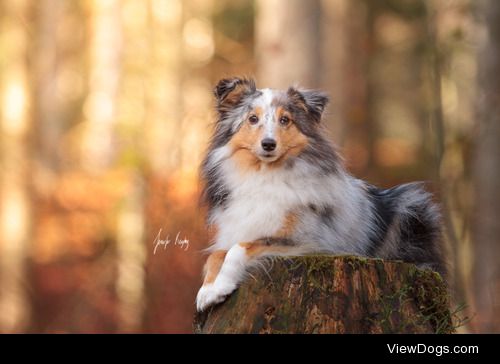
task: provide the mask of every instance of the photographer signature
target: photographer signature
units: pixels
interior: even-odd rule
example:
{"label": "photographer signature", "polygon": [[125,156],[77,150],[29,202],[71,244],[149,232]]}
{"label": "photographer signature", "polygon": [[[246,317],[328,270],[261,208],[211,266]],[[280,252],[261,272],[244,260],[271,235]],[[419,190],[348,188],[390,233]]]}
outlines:
{"label": "photographer signature", "polygon": [[165,250],[168,245],[172,243],[174,245],[179,246],[185,251],[187,251],[189,247],[189,242],[188,238],[180,239],[180,232],[178,232],[175,238],[175,240],[170,240],[169,236],[167,235],[166,239],[161,239],[161,237],[162,229],[160,229],[153,243],[154,244],[154,248],[153,253],[155,255],[158,248],[161,247]]}

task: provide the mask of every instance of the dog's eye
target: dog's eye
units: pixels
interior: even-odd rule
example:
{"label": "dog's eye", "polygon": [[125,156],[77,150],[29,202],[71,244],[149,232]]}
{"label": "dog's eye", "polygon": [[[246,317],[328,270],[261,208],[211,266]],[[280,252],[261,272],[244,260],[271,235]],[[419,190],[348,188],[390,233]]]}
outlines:
{"label": "dog's eye", "polygon": [[284,126],[288,125],[290,123],[290,119],[286,116],[282,116],[279,120],[280,124]]}
{"label": "dog's eye", "polygon": [[248,119],[250,124],[257,124],[259,120],[259,118],[255,115],[250,115]]}

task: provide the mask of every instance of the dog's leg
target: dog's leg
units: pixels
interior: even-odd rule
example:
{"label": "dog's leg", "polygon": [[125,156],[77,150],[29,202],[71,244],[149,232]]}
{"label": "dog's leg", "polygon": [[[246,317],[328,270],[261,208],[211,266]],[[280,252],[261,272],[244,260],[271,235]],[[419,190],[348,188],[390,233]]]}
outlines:
{"label": "dog's leg", "polygon": [[249,243],[241,243],[234,246],[227,252],[219,272],[213,282],[206,281],[197,294],[197,310],[202,311],[212,305],[222,302],[231,293],[235,290],[245,275],[246,269],[251,262],[260,257],[272,255],[292,255],[297,252],[294,246],[287,239],[281,238],[268,238]]}
{"label": "dog's leg", "polygon": [[204,267],[204,280],[203,285],[210,284],[214,282],[220,270],[227,252],[226,250],[219,250],[210,254],[207,259],[206,263]]}
{"label": "dog's leg", "polygon": [[204,267],[204,279],[203,284],[199,291],[196,299],[197,305],[197,310],[201,311],[200,307],[200,303],[203,299],[201,298],[206,295],[206,291],[209,291],[219,273],[224,261],[227,251],[223,250],[219,250],[210,254],[208,257]]}

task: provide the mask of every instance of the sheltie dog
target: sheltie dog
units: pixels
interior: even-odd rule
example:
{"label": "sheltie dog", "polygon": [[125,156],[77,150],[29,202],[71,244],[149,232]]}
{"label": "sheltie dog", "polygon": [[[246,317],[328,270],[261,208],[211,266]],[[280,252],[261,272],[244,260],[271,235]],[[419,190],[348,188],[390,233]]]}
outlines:
{"label": "sheltie dog", "polygon": [[201,167],[202,177],[205,185],[203,196],[208,206],[208,223],[214,226],[216,233],[205,268],[205,278],[196,300],[197,310],[202,311],[214,304],[221,302],[236,289],[250,266],[263,257],[314,254],[345,254],[404,261],[445,274],[445,267],[441,245],[441,229],[439,209],[421,183],[410,183],[387,189],[381,189],[350,175],[345,169],[336,149],[325,137],[321,120],[328,98],[321,92],[291,87],[287,90],[257,89],[253,79],[231,78],[220,80],[214,90],[218,117],[208,151]]}

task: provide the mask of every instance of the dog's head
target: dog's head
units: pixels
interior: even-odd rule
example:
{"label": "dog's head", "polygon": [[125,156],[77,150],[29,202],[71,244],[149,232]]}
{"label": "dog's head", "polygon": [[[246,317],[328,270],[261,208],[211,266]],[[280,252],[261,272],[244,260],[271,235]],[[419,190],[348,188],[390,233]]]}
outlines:
{"label": "dog's head", "polygon": [[326,95],[318,91],[304,90],[291,87],[287,90],[257,89],[253,80],[238,78],[221,79],[214,90],[219,118],[214,139],[215,143],[219,145],[229,145],[233,156],[246,165],[259,165],[260,163],[275,164],[283,162],[289,158],[300,154],[307,146],[315,135],[328,99]]}

